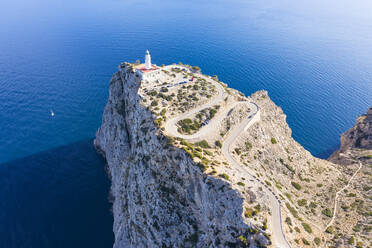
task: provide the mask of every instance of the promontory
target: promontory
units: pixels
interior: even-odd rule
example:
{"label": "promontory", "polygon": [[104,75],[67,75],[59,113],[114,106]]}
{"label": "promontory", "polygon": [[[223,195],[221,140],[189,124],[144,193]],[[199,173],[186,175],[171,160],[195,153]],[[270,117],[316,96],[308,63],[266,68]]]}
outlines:
{"label": "promontory", "polygon": [[[371,160],[370,133],[359,138],[360,131],[369,129],[361,126],[343,136],[345,147],[328,161],[314,157],[293,139],[283,111],[271,101],[266,91],[258,91],[249,97],[229,87],[215,76],[203,75],[198,67],[179,64],[156,66],[146,59],[146,64],[122,63],[109,83],[109,98],[104,110],[101,126],[96,134],[95,147],[105,157],[112,184],[111,189],[113,204],[115,248],[138,247],[353,247],[370,247],[371,211]],[[352,157],[346,165],[341,163],[341,156]],[[370,120],[370,112],[358,122]]]}

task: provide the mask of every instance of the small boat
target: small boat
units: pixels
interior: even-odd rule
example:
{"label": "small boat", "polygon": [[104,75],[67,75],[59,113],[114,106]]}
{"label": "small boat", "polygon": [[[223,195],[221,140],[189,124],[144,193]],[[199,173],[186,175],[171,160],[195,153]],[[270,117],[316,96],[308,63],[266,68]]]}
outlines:
{"label": "small boat", "polygon": [[55,115],[52,109],[50,111],[52,117]]}

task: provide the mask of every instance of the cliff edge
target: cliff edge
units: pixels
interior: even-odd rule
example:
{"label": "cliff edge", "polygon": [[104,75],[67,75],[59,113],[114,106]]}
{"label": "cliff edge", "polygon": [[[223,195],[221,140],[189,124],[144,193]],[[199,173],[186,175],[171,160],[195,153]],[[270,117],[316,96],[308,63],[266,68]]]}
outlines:
{"label": "cliff edge", "polygon": [[[110,94],[94,144],[107,161],[108,171],[112,181],[111,192],[113,203],[115,247],[312,247],[327,247],[345,243],[350,239],[350,232],[342,233],[343,228],[339,218],[339,192],[347,188],[354,179],[354,173],[345,172],[333,163],[315,158],[291,137],[291,130],[286,122],[286,117],[282,110],[272,102],[266,91],[260,91],[248,97],[220,82],[216,76],[212,77],[201,74],[199,68],[185,65],[172,65],[156,67],[150,70],[141,70],[141,65],[122,63],[110,82]],[[358,209],[365,213],[359,202],[355,208],[349,209],[348,216],[358,214]],[[359,144],[366,145],[365,139],[361,139]],[[345,215],[343,220],[351,221]],[[366,241],[361,234],[360,239]]]}

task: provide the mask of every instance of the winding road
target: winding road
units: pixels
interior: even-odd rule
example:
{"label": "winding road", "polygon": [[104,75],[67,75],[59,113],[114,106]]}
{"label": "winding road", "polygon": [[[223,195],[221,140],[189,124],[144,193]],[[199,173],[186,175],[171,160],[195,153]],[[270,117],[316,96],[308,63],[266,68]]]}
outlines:
{"label": "winding road", "polygon": [[258,107],[255,103],[245,101],[243,102],[236,102],[220,113],[205,126],[201,128],[198,132],[191,135],[184,135],[179,133],[176,125],[178,121],[186,118],[190,118],[203,109],[211,107],[223,101],[227,94],[221,84],[207,77],[200,75],[209,82],[216,86],[218,93],[212,100],[205,104],[193,109],[186,114],[181,114],[169,120],[165,123],[165,131],[172,136],[182,138],[188,141],[193,142],[199,141],[201,140],[212,131],[217,130],[218,125],[232,108],[239,104],[247,104],[251,111],[250,115],[245,118],[239,125],[232,130],[231,129],[223,143],[222,149],[222,153],[230,164],[234,166],[244,177],[252,181],[255,181],[263,186],[261,187],[268,197],[271,205],[271,227],[274,247],[279,248],[291,248],[285,237],[282,226],[281,207],[281,203],[279,199],[267,185],[248,171],[245,166],[236,161],[232,155],[230,147],[243,131],[244,132],[256,122],[260,120],[260,111]]}

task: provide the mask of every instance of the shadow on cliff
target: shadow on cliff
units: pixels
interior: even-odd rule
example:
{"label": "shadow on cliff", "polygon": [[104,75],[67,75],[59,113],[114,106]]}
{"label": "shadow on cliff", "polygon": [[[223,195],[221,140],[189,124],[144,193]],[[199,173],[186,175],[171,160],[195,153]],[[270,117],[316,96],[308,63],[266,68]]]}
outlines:
{"label": "shadow on cliff", "polygon": [[111,247],[113,243],[112,223],[113,223],[108,196],[110,184],[104,169],[104,160],[94,151],[92,139],[89,139],[43,152],[20,159],[0,164],[0,247],[40,247]]}

